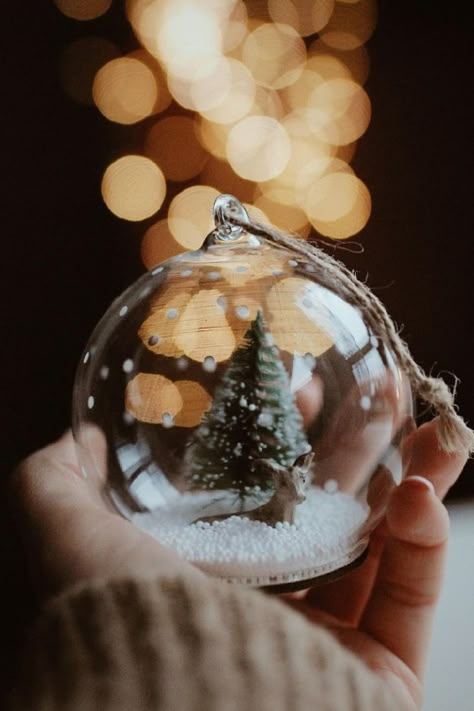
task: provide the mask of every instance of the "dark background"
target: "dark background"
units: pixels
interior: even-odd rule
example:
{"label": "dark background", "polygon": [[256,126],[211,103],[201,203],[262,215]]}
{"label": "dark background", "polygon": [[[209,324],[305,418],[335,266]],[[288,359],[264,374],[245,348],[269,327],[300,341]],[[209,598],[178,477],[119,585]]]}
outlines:
{"label": "dark background", "polygon": [[[89,24],[63,18],[51,2],[17,3],[9,0],[2,5],[4,51],[2,55],[3,70],[2,193],[2,321],[1,340],[3,481],[16,461],[58,435],[69,425],[72,382],[77,359],[92,329],[112,299],[143,271],[139,257],[140,238],[146,226],[122,222],[109,213],[101,201],[99,186],[103,169],[120,151],[139,148],[140,128],[114,127],[93,108],[81,107],[64,96],[57,77],[61,51],[76,37],[94,34],[110,39],[126,52],[135,47],[119,1],[108,15]],[[472,346],[472,227],[473,217],[472,182],[473,168],[472,27],[458,5],[396,0],[381,2],[378,27],[368,45],[372,67],[367,89],[373,105],[373,118],[351,164],[372,192],[373,212],[367,227],[354,239],[365,247],[361,255],[339,250],[335,254],[369,281],[398,324],[414,355],[424,368],[436,374],[454,372],[461,380],[457,399],[462,413],[474,425]],[[449,496],[453,498],[474,495],[473,461]],[[19,608],[28,598],[28,589],[11,574],[8,587]],[[1,536],[8,564],[19,558],[17,539],[9,532]]]}

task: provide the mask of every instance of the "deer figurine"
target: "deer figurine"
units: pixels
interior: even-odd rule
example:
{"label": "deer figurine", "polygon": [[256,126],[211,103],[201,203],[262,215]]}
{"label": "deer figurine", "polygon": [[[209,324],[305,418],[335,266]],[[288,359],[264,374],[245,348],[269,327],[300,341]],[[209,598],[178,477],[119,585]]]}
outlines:
{"label": "deer figurine", "polygon": [[[233,514],[243,518],[260,521],[274,527],[278,522],[286,522],[293,524],[295,520],[295,506],[305,501],[307,487],[309,483],[309,473],[314,456],[313,452],[301,454],[289,467],[282,466],[272,459],[262,459],[256,460],[257,467],[260,471],[268,473],[272,476],[275,489],[273,496],[264,504],[250,511]],[[228,518],[231,514],[222,514],[199,519],[199,521],[210,523]]]}

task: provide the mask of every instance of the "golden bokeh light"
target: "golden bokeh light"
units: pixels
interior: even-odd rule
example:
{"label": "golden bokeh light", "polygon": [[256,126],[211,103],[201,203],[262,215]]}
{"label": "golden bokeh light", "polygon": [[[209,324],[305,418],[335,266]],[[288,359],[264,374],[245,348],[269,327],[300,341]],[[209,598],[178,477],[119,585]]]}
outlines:
{"label": "golden bokeh light", "polygon": [[179,390],[174,383],[164,376],[150,373],[138,373],[127,385],[125,393],[125,407],[139,421],[154,424],[162,424],[167,421],[167,416],[174,419],[183,408],[184,402]]}
{"label": "golden bokeh light", "polygon": [[229,53],[236,49],[241,43],[245,37],[247,30],[248,15],[245,3],[241,0],[234,1],[233,6],[225,24],[223,29],[222,44],[222,49],[224,53]]}
{"label": "golden bokeh light", "polygon": [[162,206],[166,193],[166,183],[163,174],[153,161],[143,156],[137,155],[126,155],[115,161],[107,167],[102,180],[101,190],[104,201],[110,211],[120,218],[132,221],[139,221],[150,217]]}
{"label": "golden bokeh light", "polygon": [[320,35],[321,41],[328,46],[340,50],[352,50],[364,44],[371,36],[375,28],[377,20],[377,5],[376,0],[360,0],[356,3],[337,2],[330,20]]}
{"label": "golden bokeh light", "polygon": [[234,334],[219,303],[221,292],[216,289],[205,289],[192,296],[176,326],[174,336],[177,346],[181,350],[190,358],[202,363],[206,358],[213,358],[217,363],[229,359],[235,348],[236,343]]}
{"label": "golden bokeh light", "polygon": [[308,101],[313,109],[313,115],[312,129],[316,136],[333,145],[343,145],[354,142],[365,132],[370,121],[371,113],[370,101],[366,92],[360,85],[350,79],[336,78],[321,83],[314,89]]}
{"label": "golden bokeh light", "polygon": [[334,156],[327,156],[322,158],[316,158],[307,162],[298,175],[294,188],[294,193],[297,202],[306,213],[309,209],[307,205],[308,194],[315,184],[325,175],[332,173],[347,173],[353,175],[354,171],[348,163]]}
{"label": "golden bokeh light", "polygon": [[242,60],[251,72],[257,83],[276,89],[280,89],[295,82],[303,70],[306,57],[306,48],[302,39],[292,27],[286,24],[264,23],[248,35],[243,45],[242,52]]}
{"label": "golden bokeh light", "polygon": [[93,104],[92,88],[95,75],[102,66],[111,60],[120,56],[121,52],[113,43],[103,38],[94,36],[87,36],[72,42],[64,51],[60,60],[60,78],[61,84],[66,94],[75,101],[82,104]]}
{"label": "golden bokeh light", "polygon": [[200,182],[215,188],[221,193],[230,194],[235,196],[242,202],[252,202],[255,189],[255,184],[238,176],[232,169],[228,162],[211,157],[207,162],[203,170],[200,175]]}
{"label": "golden bokeh light", "polygon": [[270,117],[276,119],[280,119],[284,116],[285,112],[284,106],[279,92],[273,89],[259,85],[256,85],[256,91],[254,103],[249,113],[249,115]]}
{"label": "golden bokeh light", "polygon": [[83,21],[93,20],[101,16],[106,13],[112,4],[112,0],[53,0],[58,9],[66,16],[72,19]]}
{"label": "golden bokeh light", "polygon": [[289,117],[285,122],[285,126],[288,125],[288,133],[290,137],[290,158],[285,168],[271,183],[268,187],[285,187],[293,190],[296,183],[301,172],[310,161],[317,159],[322,159],[327,158],[333,155],[335,151],[334,147],[321,140],[316,136],[311,134],[299,135],[300,126],[297,122],[295,129],[294,117]]}
{"label": "golden bokeh light", "polygon": [[256,93],[256,86],[254,78],[248,69],[239,60],[230,58],[228,61],[228,65],[230,72],[229,82],[225,92],[221,97],[221,101],[213,108],[208,110],[201,110],[201,114],[207,119],[214,122],[227,124],[239,120],[248,114],[254,104]]}
{"label": "golden bokeh light", "polygon": [[96,75],[93,85],[93,95],[94,101],[98,108],[105,117],[112,121],[123,124],[133,124],[152,114],[158,97],[158,90],[153,72],[142,62],[137,59],[128,57],[122,57],[110,61],[101,68]]}
{"label": "golden bokeh light", "polygon": [[170,205],[168,213],[168,222],[170,230],[176,241],[188,250],[195,250],[201,247],[205,237],[214,229],[214,225],[212,207],[215,200],[219,194],[218,190],[210,186],[202,185],[195,185],[184,190],[174,197]]}
{"label": "golden bokeh light", "polygon": [[183,293],[175,283],[164,291],[153,304],[151,313],[139,328],[139,336],[149,351],[162,356],[179,357],[185,353],[177,346],[175,338],[176,326],[191,297],[189,293]]}
{"label": "golden bokeh light", "polygon": [[370,217],[371,207],[370,193],[364,183],[354,175],[347,173],[339,172],[326,174],[312,186],[308,192],[305,204],[306,212],[312,224],[320,234],[335,239],[345,239],[359,232],[365,225]]}
{"label": "golden bokeh light", "polygon": [[269,13],[273,21],[277,23],[283,23],[292,26],[301,36],[305,37],[321,31],[321,30],[328,22],[334,10],[335,0],[304,0],[268,0],[268,7]]}
{"label": "golden bokeh light", "polygon": [[296,81],[290,86],[285,88],[282,92],[285,102],[290,110],[304,109],[308,109],[308,98],[317,86],[325,81],[324,76],[317,73],[312,67],[311,60],[308,60],[303,71]]}
{"label": "golden bokeh light", "polygon": [[145,154],[157,163],[165,175],[167,179],[174,181],[186,181],[200,173],[206,162],[208,155],[198,140],[196,133],[195,122],[188,116],[171,116],[161,120],[151,128],[146,137],[144,150]]}
{"label": "golden bokeh light", "polygon": [[277,346],[281,349],[293,354],[305,355],[309,353],[316,357],[322,354],[333,345],[333,341],[317,322],[308,317],[303,306],[308,288],[307,281],[297,277],[290,277],[281,280],[271,287],[267,297],[267,306],[269,310],[270,317],[268,325]]}
{"label": "golden bokeh light", "polygon": [[229,134],[226,148],[228,160],[235,172],[243,178],[256,181],[264,181],[273,178],[281,173],[285,168],[290,158],[291,150],[290,140],[286,131],[280,123],[274,119],[266,116],[252,116],[246,118],[234,125]]}
{"label": "golden bokeh light", "polygon": [[187,380],[179,380],[174,383],[183,403],[183,407],[178,413],[175,418],[174,425],[189,428],[199,425],[206,410],[210,407],[212,400],[209,394],[202,385],[196,382]]}
{"label": "golden bokeh light", "polygon": [[[257,221],[266,222],[306,237],[312,228],[329,237],[340,240],[357,233],[366,224],[371,208],[369,191],[349,165],[371,118],[371,104],[364,87],[370,68],[365,42],[370,38],[377,20],[376,0],[225,0],[126,0],[126,13],[141,47],[121,58],[112,44],[92,37],[73,43],[63,54],[60,79],[68,95],[84,104],[92,100],[108,120],[125,125],[137,123],[171,108],[167,115],[144,124],[143,155],[127,155],[111,164],[104,173],[101,192],[108,207],[116,216],[133,221],[145,219],[158,212],[166,196],[166,181],[195,183],[172,198],[167,219],[159,219],[144,235],[141,246],[142,261],[148,268],[182,251],[199,249],[206,235],[213,230],[212,204],[219,193],[233,193],[257,215]],[[156,312],[149,327],[161,329],[160,341],[146,347],[161,355],[186,355],[197,360],[214,355],[210,342],[195,343],[186,324],[196,317],[198,305],[209,315],[217,308],[204,295],[190,294],[179,306],[181,318],[170,320]],[[53,0],[65,15],[83,20],[101,16],[111,5],[111,0]],[[220,344],[215,361],[224,359],[223,355],[240,336],[244,320],[232,317],[216,311]]]}
{"label": "golden bokeh light", "polygon": [[140,253],[143,263],[147,269],[151,269],[159,263],[184,251],[183,247],[177,243],[169,229],[168,222],[166,219],[162,219],[150,227],[146,232],[142,240]]}
{"label": "golden bokeh light", "polygon": [[162,112],[168,108],[173,100],[168,88],[165,74],[160,64],[150,53],[143,49],[137,49],[127,55],[130,58],[137,59],[147,66],[154,75],[157,92],[157,98],[151,114],[156,114]]}
{"label": "golden bokeh light", "polygon": [[255,202],[255,206],[263,211],[270,223],[284,230],[304,236],[308,235],[310,227],[308,219],[304,211],[296,205],[292,204],[288,204],[287,196],[283,189],[271,188],[256,198]]}
{"label": "golden bokeh light", "polygon": [[172,3],[165,4],[157,30],[157,46],[160,60],[166,65],[167,70],[173,77],[185,80],[204,79],[211,74],[209,67],[222,56],[222,31],[217,13],[203,2],[194,3],[189,0],[176,3],[176,8]]}
{"label": "golden bokeh light", "polygon": [[216,108],[224,102],[229,93],[232,79],[231,60],[222,56],[208,65],[208,71],[201,76],[191,79],[169,74],[168,79],[168,87],[175,101],[185,108],[194,111],[205,112]]}
{"label": "golden bokeh light", "polygon": [[[368,78],[370,70],[370,60],[367,48],[363,44],[353,49],[347,50],[341,50],[325,45],[319,38],[311,44],[308,52],[309,58],[306,67],[316,72],[320,71],[325,79],[340,77],[346,77],[351,78],[359,84],[364,85]],[[321,66],[323,62],[327,66],[326,70],[322,71]],[[337,73],[337,67],[341,73]]]}
{"label": "golden bokeh light", "polygon": [[197,122],[196,128],[198,138],[201,143],[209,153],[219,159],[226,159],[226,148],[228,136],[232,126],[227,124],[217,124],[202,117],[200,117]]}

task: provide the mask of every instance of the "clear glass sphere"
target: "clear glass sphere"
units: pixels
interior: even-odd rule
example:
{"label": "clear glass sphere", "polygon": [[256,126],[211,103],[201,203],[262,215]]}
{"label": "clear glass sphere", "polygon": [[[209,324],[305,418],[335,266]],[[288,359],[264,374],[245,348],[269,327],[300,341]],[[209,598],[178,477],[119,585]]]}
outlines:
{"label": "clear glass sphere", "polygon": [[123,516],[208,573],[235,582],[261,586],[309,584],[352,565],[363,557],[371,532],[383,515],[391,489],[401,481],[409,455],[406,436],[413,426],[413,406],[409,384],[390,350],[365,324],[361,312],[316,278],[316,267],[305,257],[246,234],[238,240],[218,243],[170,259],[142,277],[112,304],[92,335],[79,364],[74,391],[73,426],[82,473],[100,481],[106,498]]}

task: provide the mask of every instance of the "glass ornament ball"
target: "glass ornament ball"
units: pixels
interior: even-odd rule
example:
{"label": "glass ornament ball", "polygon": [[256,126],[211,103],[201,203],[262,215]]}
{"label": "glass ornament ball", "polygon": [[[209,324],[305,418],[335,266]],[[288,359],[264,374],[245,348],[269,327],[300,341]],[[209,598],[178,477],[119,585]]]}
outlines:
{"label": "glass ornament ball", "polygon": [[407,379],[387,345],[370,331],[360,310],[343,299],[328,283],[323,283],[310,259],[246,232],[226,235],[215,231],[200,250],[175,256],[147,273],[114,302],[95,329],[79,363],[73,395],[73,428],[82,475],[97,479],[110,506],[178,554],[205,571],[230,582],[269,587],[309,586],[353,566],[364,557],[370,533],[383,516],[391,490],[401,481],[409,458],[408,433],[413,427],[413,402]]}

